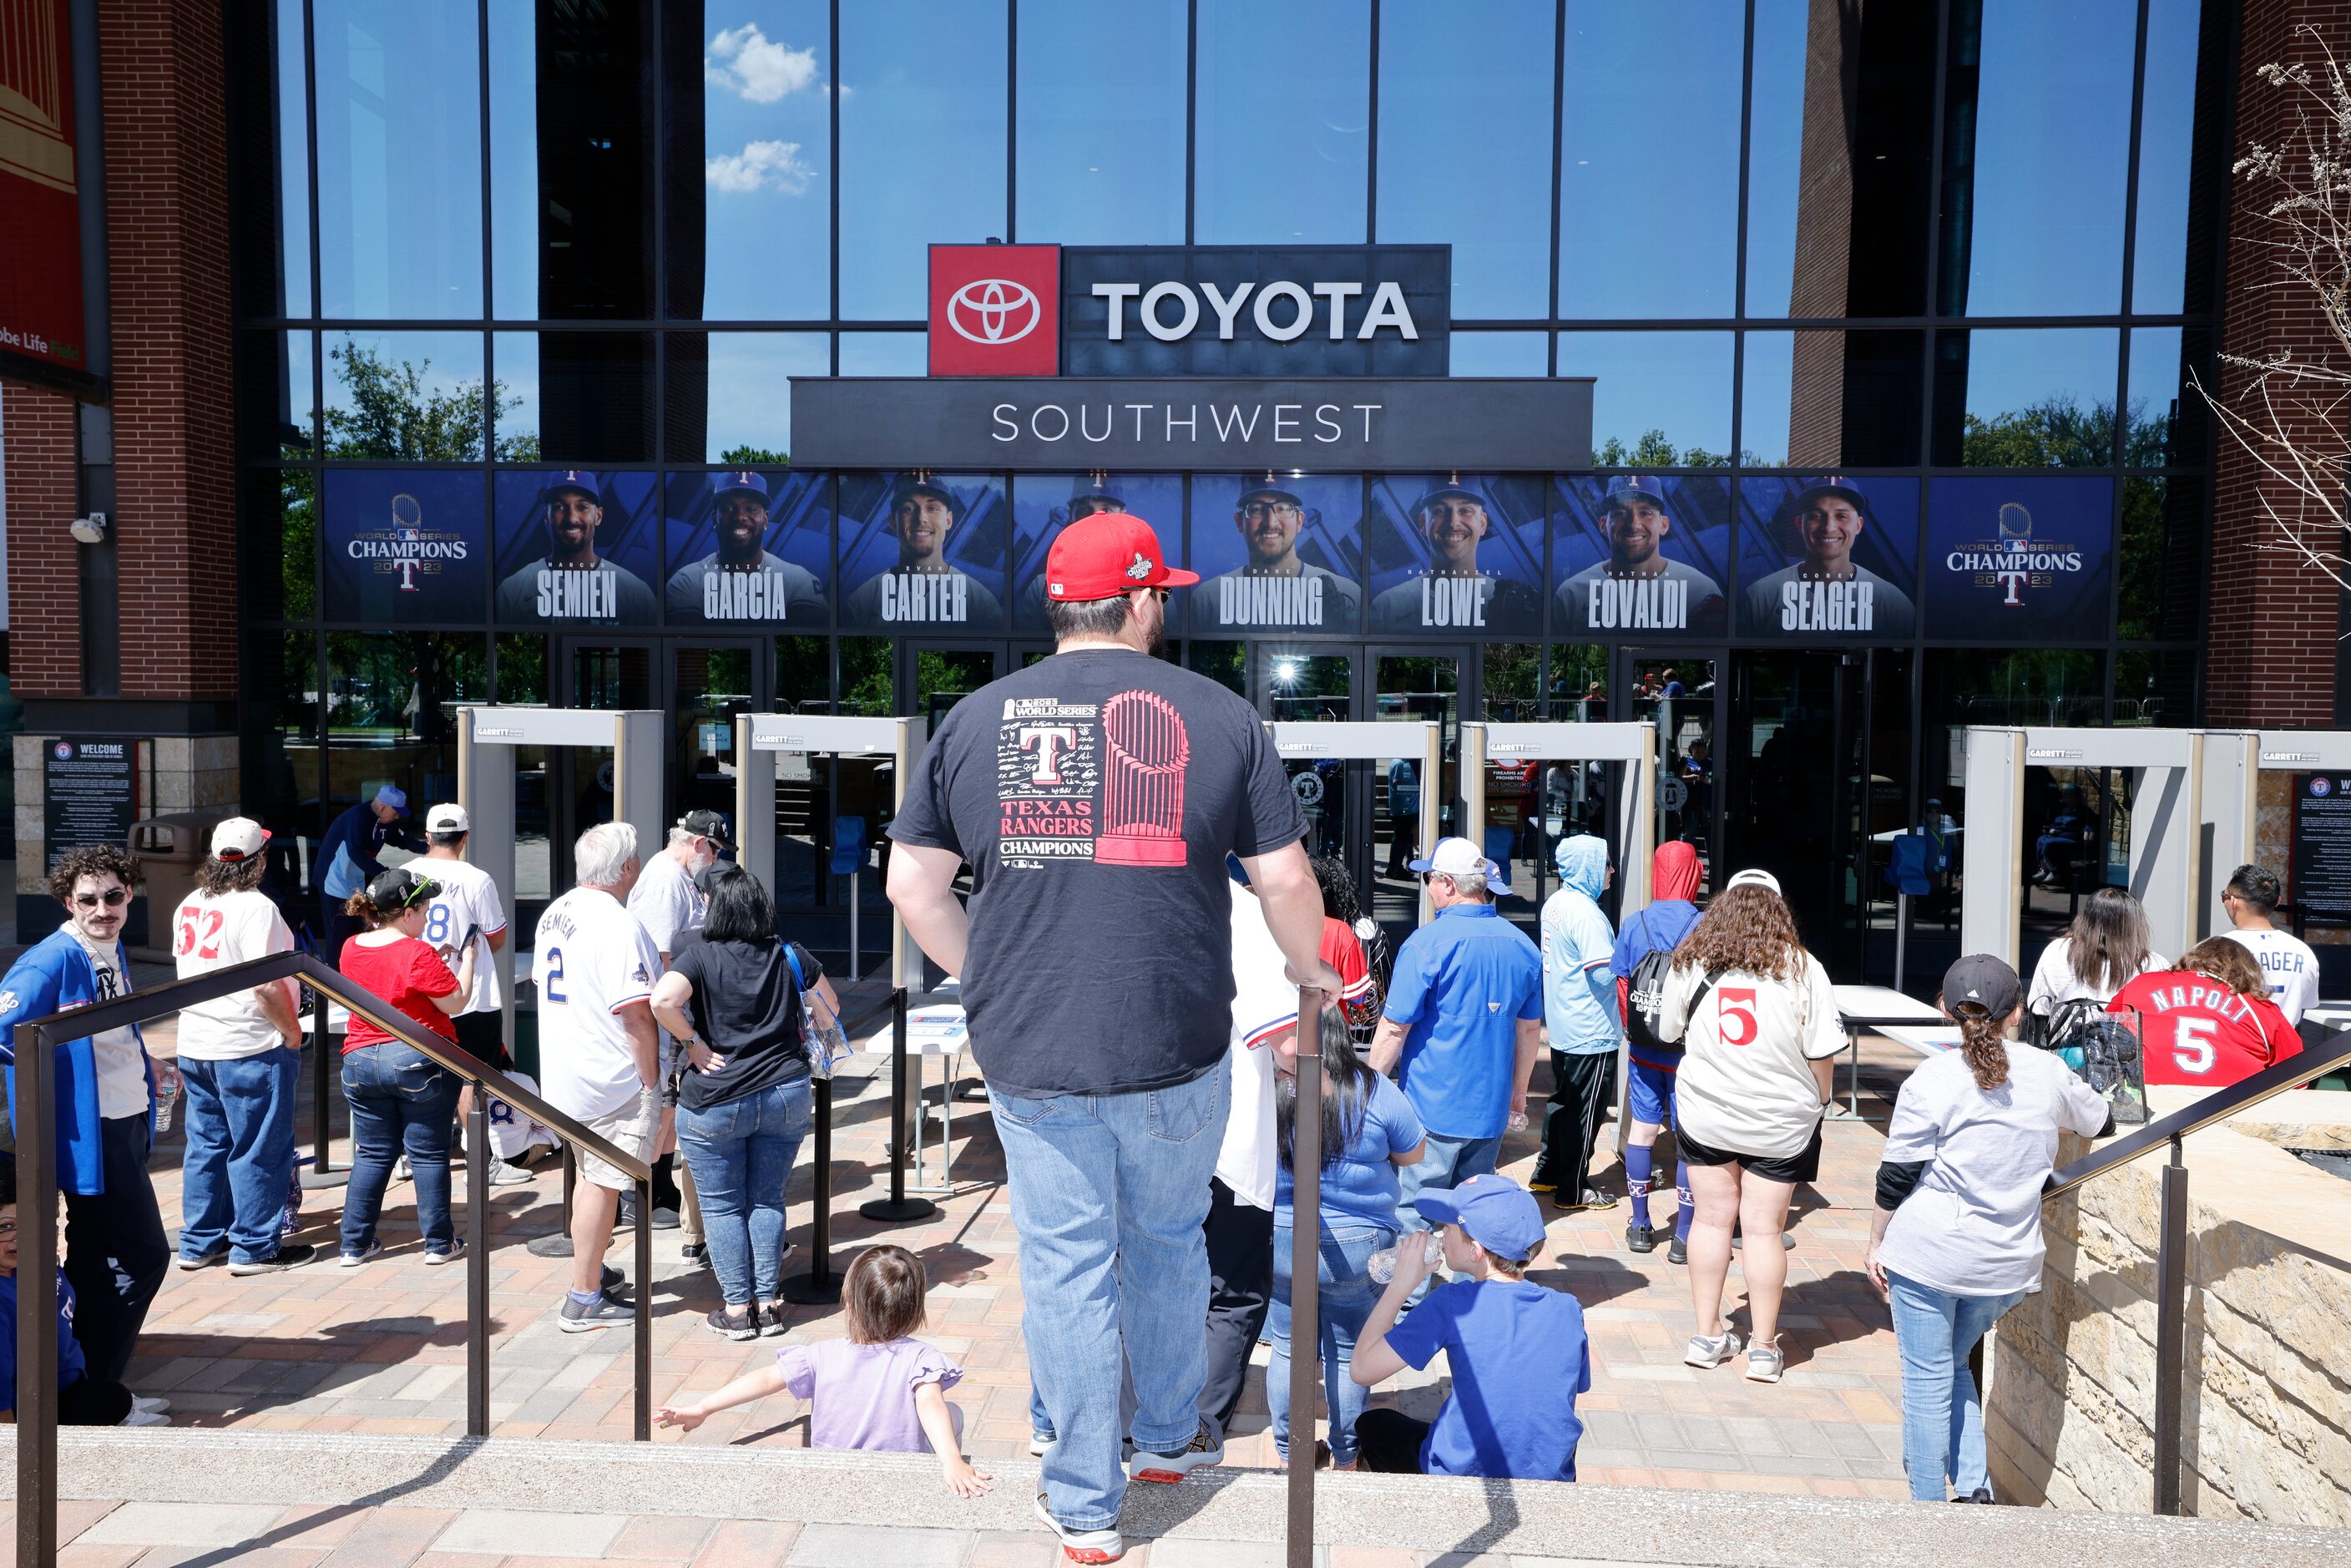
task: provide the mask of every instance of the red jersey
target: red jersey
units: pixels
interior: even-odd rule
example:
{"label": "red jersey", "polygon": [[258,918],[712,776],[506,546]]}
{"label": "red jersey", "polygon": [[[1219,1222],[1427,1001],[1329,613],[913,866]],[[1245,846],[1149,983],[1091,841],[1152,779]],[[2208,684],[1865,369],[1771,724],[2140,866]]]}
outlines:
{"label": "red jersey", "polygon": [[1362,942],[1345,922],[1326,915],[1319,955],[1339,973],[1344,984],[1338,1000],[1349,1023],[1357,1023],[1374,1003],[1373,979]]}
{"label": "red jersey", "polygon": [[[402,936],[387,944],[366,944],[354,939],[345,942],[340,961],[342,975],[388,1002],[424,1030],[455,1042],[455,1022],[435,1005],[432,998],[449,995],[458,988],[455,977],[433,946],[418,938]],[[394,1038],[357,1014],[350,1015],[343,1053],[388,1041]]]}
{"label": "red jersey", "polygon": [[2213,1088],[2234,1084],[2273,1062],[2301,1052],[2302,1040],[2276,1005],[2266,997],[2239,995],[2208,977],[2174,969],[2147,973],[2126,984],[2109,1005],[2110,1013],[2137,1009],[2147,1083]]}

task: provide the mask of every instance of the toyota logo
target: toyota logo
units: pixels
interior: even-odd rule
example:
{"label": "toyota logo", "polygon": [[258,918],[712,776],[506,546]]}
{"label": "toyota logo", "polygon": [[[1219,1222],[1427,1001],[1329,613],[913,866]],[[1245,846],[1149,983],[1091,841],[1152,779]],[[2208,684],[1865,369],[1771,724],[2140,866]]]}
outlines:
{"label": "toyota logo", "polygon": [[1030,288],[1016,281],[997,278],[970,281],[951,296],[947,303],[947,323],[959,337],[979,345],[1010,344],[1028,336],[1042,320],[1041,305]]}

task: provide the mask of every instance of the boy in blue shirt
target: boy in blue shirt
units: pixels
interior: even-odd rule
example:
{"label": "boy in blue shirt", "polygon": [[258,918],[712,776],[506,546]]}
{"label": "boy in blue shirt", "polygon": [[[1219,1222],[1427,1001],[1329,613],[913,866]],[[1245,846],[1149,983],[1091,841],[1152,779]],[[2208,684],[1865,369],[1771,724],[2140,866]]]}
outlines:
{"label": "boy in blue shirt", "polygon": [[[72,1426],[166,1426],[168,1401],[135,1396],[120,1385],[103,1382],[90,1375],[73,1328],[77,1295],[60,1270],[57,1285],[58,1423]],[[13,1163],[0,1164],[0,1387],[6,1407],[0,1410],[0,1423],[15,1424],[16,1402],[18,1214]]]}
{"label": "boy in blue shirt", "polygon": [[1404,1237],[1395,1273],[1357,1342],[1350,1372],[1356,1384],[1372,1388],[1405,1367],[1425,1368],[1439,1349],[1446,1352],[1453,1391],[1431,1424],[1391,1409],[1366,1409],[1356,1425],[1361,1467],[1364,1470],[1572,1481],[1583,1427],[1573,1401],[1591,1385],[1590,1356],[1581,1306],[1573,1297],[1529,1281],[1523,1276],[1545,1238],[1535,1197],[1507,1176],[1482,1173],[1448,1190],[1423,1190],[1417,1204],[1422,1218],[1443,1225],[1444,1262],[1458,1278],[1429,1293],[1401,1324],[1395,1321],[1407,1298],[1429,1271],[1421,1233]]}

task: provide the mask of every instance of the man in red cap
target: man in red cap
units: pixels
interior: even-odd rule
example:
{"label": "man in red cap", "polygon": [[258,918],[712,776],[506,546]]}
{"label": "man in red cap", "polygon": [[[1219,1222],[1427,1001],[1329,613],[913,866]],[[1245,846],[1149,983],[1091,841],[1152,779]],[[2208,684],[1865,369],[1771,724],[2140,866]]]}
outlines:
{"label": "man in red cap", "polygon": [[[1167,591],[1199,580],[1166,564],[1151,526],[1122,512],[1072,521],[1049,552],[1045,593],[1057,653],[971,695],[946,716],[912,778],[892,830],[889,895],[925,953],[961,984],[974,1051],[987,1078],[1019,1235],[1031,1375],[1055,1440],[1045,1455],[1038,1511],[1078,1562],[1109,1562],[1123,1552],[1116,1521],[1128,1478],[1168,1481],[1222,1458],[1222,1436],[1199,1416],[1210,1272],[1203,1232],[1227,1113],[1232,972],[1228,852],[1239,856],[1293,979],[1322,986],[1334,1002],[1341,981],[1319,956],[1323,905],[1301,841],[1305,823],[1266,730],[1250,706],[1217,684],[1151,656],[1165,637]],[[1133,1372],[1132,1433],[1120,1432],[1122,1364]],[[966,862],[975,872],[967,914],[952,887]],[[1122,1469],[1121,1438],[1131,1434],[1135,1452]]]}

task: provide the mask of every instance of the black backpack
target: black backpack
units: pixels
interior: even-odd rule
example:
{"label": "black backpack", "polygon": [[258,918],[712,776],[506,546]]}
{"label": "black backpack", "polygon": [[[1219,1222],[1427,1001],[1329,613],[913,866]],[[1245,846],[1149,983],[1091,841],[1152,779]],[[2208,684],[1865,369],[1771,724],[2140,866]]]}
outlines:
{"label": "black backpack", "polygon": [[[1658,1032],[1667,980],[1674,966],[1674,946],[1653,945],[1637,963],[1627,982],[1625,1029],[1631,1048],[1636,1051],[1679,1052],[1683,1048],[1681,1040],[1666,1041]],[[1691,1013],[1718,977],[1719,972],[1709,974],[1691,1000]],[[1644,913],[1635,917],[1642,921],[1645,933],[1648,930]]]}

